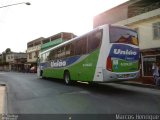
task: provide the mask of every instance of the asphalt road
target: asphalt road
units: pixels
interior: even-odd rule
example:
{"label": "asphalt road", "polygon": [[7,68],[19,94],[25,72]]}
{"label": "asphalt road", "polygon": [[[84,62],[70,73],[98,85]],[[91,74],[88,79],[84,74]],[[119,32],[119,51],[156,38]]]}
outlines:
{"label": "asphalt road", "polygon": [[119,84],[110,83],[93,86],[86,84],[81,83],[77,83],[72,86],[66,86],[62,80],[46,79],[38,79],[36,74],[28,73],[4,72],[0,72],[0,82],[4,82],[7,84],[8,98],[7,102],[8,104],[8,113],[17,114],[111,114],[118,113],[122,114],[139,113],[143,114],[145,113],[149,114],[154,113],[160,113],[160,90],[149,88],[145,88],[134,86]]}

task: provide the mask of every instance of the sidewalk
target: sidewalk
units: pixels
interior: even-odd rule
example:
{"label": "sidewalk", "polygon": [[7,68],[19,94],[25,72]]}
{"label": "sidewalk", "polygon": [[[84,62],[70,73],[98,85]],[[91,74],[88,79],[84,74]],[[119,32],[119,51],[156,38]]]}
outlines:
{"label": "sidewalk", "polygon": [[125,81],[118,84],[123,84],[135,86],[147,88],[151,88],[160,90],[160,86],[158,86],[150,84],[146,84],[135,81]]}
{"label": "sidewalk", "polygon": [[0,84],[0,114],[6,114],[6,107],[5,109],[6,105],[6,85],[4,84]]}

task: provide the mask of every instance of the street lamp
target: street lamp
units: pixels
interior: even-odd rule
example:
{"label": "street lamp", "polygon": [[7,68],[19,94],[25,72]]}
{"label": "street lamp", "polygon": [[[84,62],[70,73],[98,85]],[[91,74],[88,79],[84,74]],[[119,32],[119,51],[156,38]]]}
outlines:
{"label": "street lamp", "polygon": [[20,2],[22,3],[17,3],[8,5],[2,6],[0,8],[2,8],[12,6],[22,4],[31,5],[31,3],[27,2]]}

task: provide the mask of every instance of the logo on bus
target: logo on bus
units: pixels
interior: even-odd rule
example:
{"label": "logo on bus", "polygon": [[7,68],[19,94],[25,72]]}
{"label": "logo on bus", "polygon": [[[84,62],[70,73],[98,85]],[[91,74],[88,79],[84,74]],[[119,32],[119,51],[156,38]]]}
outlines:
{"label": "logo on bus", "polygon": [[129,50],[128,49],[124,51],[125,50],[118,49],[114,49],[114,54],[127,55],[137,55],[137,53],[135,51]]}
{"label": "logo on bus", "polygon": [[52,61],[51,63],[51,67],[62,67],[66,66],[66,61],[59,60],[57,61]]}
{"label": "logo on bus", "polygon": [[122,44],[113,44],[110,51],[109,56],[112,58],[116,58],[125,60],[130,61],[137,61],[139,58],[139,52],[140,54],[139,49],[140,48],[134,48],[134,47]]}

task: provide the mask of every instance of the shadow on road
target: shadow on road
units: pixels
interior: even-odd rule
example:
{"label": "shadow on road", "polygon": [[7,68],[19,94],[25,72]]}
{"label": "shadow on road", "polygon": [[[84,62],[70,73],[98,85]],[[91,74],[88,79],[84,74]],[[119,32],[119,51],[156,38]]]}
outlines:
{"label": "shadow on road", "polygon": [[103,94],[112,95],[110,94],[116,95],[114,94],[118,95],[122,94],[129,95],[138,94],[136,93],[134,92],[136,91],[132,91],[131,89],[125,89],[121,87],[117,87],[119,86],[119,84],[113,83],[103,83],[105,84],[101,83],[99,84],[97,83],[91,84],[79,82],[74,82],[70,85],[65,85],[64,80],[60,79],[56,79],[46,78],[41,80],[45,80],[59,84],[69,87],[75,87],[87,90],[87,91],[99,94]]}

